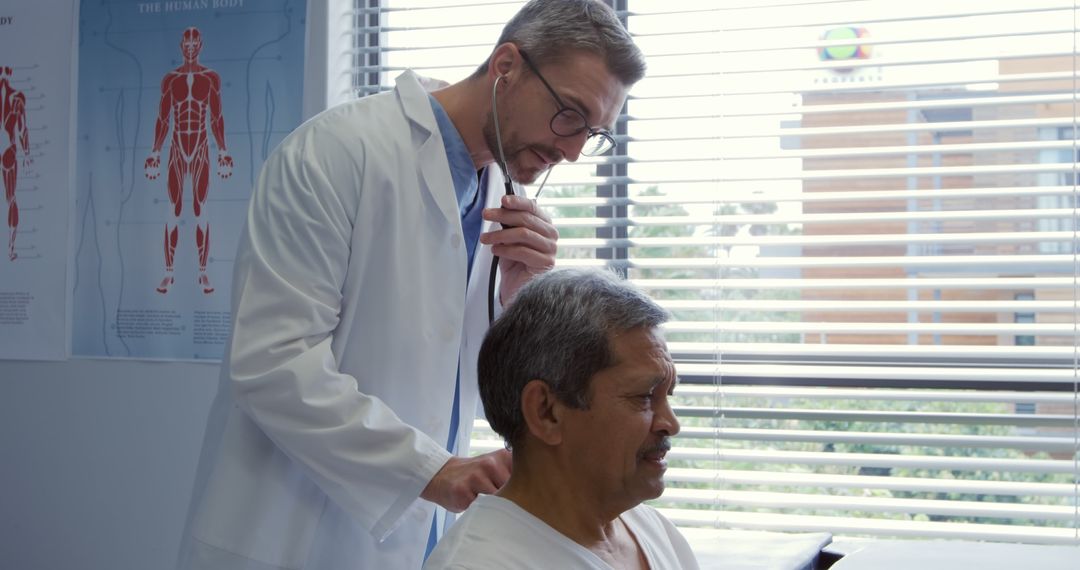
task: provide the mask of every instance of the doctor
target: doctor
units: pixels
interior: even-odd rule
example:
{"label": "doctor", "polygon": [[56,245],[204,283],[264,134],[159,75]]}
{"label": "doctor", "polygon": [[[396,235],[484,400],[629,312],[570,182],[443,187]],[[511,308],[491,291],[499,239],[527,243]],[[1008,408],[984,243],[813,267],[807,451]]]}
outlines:
{"label": "doctor", "polygon": [[488,272],[492,254],[499,256],[498,304],[505,306],[531,277],[554,266],[557,234],[548,217],[523,195],[504,196],[504,171],[517,183],[530,183],[558,162],[605,152],[627,91],[644,73],[643,57],[610,8],[598,0],[532,0],[506,25],[491,55],[471,77],[429,95],[411,71],[398,76],[395,89],[329,109],[292,132],[268,158],[256,182],[235,263],[232,306],[233,331],[218,394],[210,414],[180,554],[179,568],[247,570],[418,569],[449,521],[446,511],[461,512],[481,493],[496,492],[509,477],[510,461],[506,450],[465,459],[477,399],[476,358],[487,323]]}

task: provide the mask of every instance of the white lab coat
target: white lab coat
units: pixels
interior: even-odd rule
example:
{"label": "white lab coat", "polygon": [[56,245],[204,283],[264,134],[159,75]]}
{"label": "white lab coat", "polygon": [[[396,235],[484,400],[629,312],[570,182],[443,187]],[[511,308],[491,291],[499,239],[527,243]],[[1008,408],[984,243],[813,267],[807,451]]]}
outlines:
{"label": "white lab coat", "polygon": [[[211,412],[180,557],[180,568],[265,570],[420,569],[435,506],[417,496],[450,456],[446,450],[459,354],[461,388],[458,450],[466,454],[477,399],[476,356],[487,325],[487,279],[491,249],[477,245],[470,284],[466,292],[467,255],[445,149],[426,93],[413,72],[399,76],[395,90],[326,110],[291,133],[267,160],[257,180],[236,260],[233,287],[233,334],[219,393]],[[489,172],[488,205],[497,205],[503,191],[500,172]]]}

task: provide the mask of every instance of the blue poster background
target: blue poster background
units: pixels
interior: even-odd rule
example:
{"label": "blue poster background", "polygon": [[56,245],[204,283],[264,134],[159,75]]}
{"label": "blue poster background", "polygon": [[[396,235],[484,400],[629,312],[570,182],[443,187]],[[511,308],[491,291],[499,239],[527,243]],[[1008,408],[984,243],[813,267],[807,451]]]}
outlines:
{"label": "blue poster background", "polygon": [[[74,237],[72,354],[79,356],[186,360],[221,359],[227,339],[232,262],[254,179],[269,152],[301,121],[305,0],[83,0],[80,12],[76,185]],[[194,218],[191,181],[183,181],[180,216],[175,216],[168,186],[168,160],[175,127],[173,118],[161,152],[160,176],[149,180],[144,167],[153,145],[164,76],[185,63],[180,41],[188,27],[198,28],[203,43],[197,62],[219,74],[225,145],[233,161],[231,178],[218,177],[218,150],[209,119],[202,126],[209,141],[209,186],[200,219]],[[199,281],[199,252],[196,242],[196,222],[210,225],[210,240],[206,272],[214,291],[206,294]],[[165,274],[165,227],[177,229],[172,287],[164,294],[156,290]]]}

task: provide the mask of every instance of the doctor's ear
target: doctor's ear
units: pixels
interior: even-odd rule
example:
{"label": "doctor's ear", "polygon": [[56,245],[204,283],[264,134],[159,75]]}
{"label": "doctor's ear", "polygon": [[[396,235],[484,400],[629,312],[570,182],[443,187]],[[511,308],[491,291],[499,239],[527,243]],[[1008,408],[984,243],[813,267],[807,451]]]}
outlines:
{"label": "doctor's ear", "polygon": [[507,83],[514,71],[515,66],[519,64],[520,56],[517,49],[517,46],[512,43],[508,42],[502,44],[495,48],[490,57],[489,62],[489,66],[494,75],[503,79],[499,83]]}

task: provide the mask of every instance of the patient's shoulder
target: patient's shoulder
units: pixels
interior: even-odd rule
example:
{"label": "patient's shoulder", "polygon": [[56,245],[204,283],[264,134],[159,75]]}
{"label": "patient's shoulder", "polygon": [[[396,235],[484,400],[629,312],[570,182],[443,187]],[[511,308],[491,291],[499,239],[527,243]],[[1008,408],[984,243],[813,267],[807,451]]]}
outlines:
{"label": "patient's shoulder", "polygon": [[581,546],[573,542],[515,504],[499,497],[481,495],[449,529],[424,566],[424,570],[466,569],[471,570],[530,570],[536,568],[568,568],[583,569],[606,568],[597,557]]}

